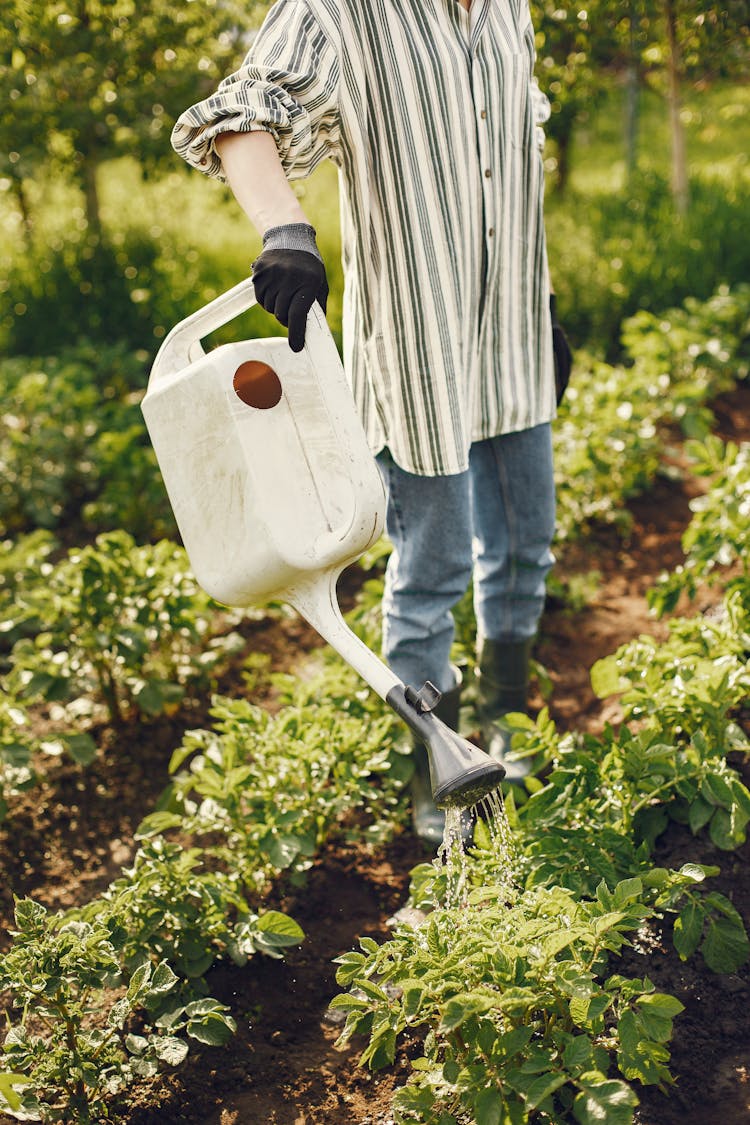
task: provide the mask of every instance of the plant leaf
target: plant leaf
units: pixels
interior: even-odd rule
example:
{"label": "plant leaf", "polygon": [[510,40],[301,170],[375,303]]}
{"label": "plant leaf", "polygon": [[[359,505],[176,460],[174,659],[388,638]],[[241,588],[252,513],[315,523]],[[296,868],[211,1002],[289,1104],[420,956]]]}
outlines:
{"label": "plant leaf", "polygon": [[154,1042],[155,1053],[159,1059],[172,1065],[176,1066],[183,1062],[189,1051],[189,1046],[185,1041],[173,1036],[155,1037]]}
{"label": "plant leaf", "polygon": [[574,1101],[573,1112],[580,1125],[632,1125],[634,1110],[638,1102],[635,1092],[622,1080],[605,1080],[595,1083],[586,1083]]}

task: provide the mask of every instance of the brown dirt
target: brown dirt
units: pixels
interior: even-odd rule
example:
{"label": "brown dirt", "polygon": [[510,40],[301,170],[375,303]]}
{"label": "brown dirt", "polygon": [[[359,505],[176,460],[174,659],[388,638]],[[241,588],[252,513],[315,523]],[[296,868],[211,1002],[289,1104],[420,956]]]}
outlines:
{"label": "brown dirt", "polygon": [[[223,1049],[192,1050],[187,1064],[132,1094],[123,1122],[141,1125],[389,1125],[391,1092],[408,1074],[408,1044],[395,1067],[373,1076],[357,1066],[358,1049],[336,1050],[337,1029],[325,1021],[326,1007],[336,991],[332,958],[356,945],[359,936],[383,937],[389,916],[405,901],[410,869],[427,855],[406,831],[383,849],[335,843],[318,858],[302,890],[278,889],[278,907],[290,912],[306,930],[306,941],[282,962],[257,957],[244,969],[221,965],[209,975],[210,993],[230,1004],[240,1030]],[[88,901],[133,857],[133,831],[166,782],[166,765],[185,728],[206,722],[199,711],[143,726],[130,726],[107,739],[104,753],[86,771],[62,762],[53,766],[43,787],[25,796],[0,834],[0,916],[10,920],[11,893],[29,894],[55,909]],[[620,716],[616,703],[599,701],[590,689],[590,665],[636,634],[664,629],[649,614],[643,594],[656,576],[681,560],[679,537],[689,518],[689,499],[702,487],[693,480],[660,478],[651,492],[629,505],[634,520],[627,540],[604,528],[566,552],[561,564],[568,571],[600,570],[601,578],[594,600],[578,614],[552,604],[546,614],[537,655],[553,679],[552,715],[562,728],[596,731]],[[750,1125],[750,969],[728,976],[714,976],[697,957],[683,965],[674,952],[666,928],[648,930],[617,971],[650,976],[658,989],[676,994],[687,1007],[676,1021],[671,1055],[679,1083],[669,1096],[650,1090],[640,1091],[639,1125]],[[673,825],[659,843],[655,862],[677,866],[690,860],[719,864],[723,871],[715,885],[750,919],[750,842],[736,853],[717,853],[712,845]],[[283,620],[249,622],[245,627],[249,648],[268,653],[275,667],[287,667],[319,641],[301,621]],[[750,441],[750,386],[741,386],[715,404],[722,437]],[[690,612],[705,609],[715,596],[709,592]],[[357,579],[350,577],[345,588],[348,596]]]}

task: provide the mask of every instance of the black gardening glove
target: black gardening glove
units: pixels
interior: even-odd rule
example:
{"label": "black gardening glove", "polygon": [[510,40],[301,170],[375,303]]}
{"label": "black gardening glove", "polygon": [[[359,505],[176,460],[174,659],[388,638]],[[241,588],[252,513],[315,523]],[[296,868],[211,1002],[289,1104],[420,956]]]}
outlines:
{"label": "black gardening glove", "polygon": [[572,364],[572,354],[563,330],[557,319],[556,306],[556,294],[550,294],[550,306],[555,377],[557,406],[560,405],[569,382]]}
{"label": "black gardening glove", "polygon": [[328,293],[326,271],[315,241],[315,230],[304,222],[271,227],[264,235],[262,252],[252,265],[252,278],[258,303],[288,329],[288,343],[293,352],[300,352],[304,346],[307,314],[316,300],[325,313]]}

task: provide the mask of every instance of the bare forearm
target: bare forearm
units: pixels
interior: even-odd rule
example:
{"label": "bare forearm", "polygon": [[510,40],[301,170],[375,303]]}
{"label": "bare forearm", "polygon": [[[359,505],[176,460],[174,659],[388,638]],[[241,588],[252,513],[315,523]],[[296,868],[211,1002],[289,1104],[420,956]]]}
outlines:
{"label": "bare forearm", "polygon": [[224,133],[216,138],[215,144],[223,165],[229,185],[243,210],[261,235],[271,227],[292,223],[309,222],[285,175],[273,137],[266,130],[246,133]]}

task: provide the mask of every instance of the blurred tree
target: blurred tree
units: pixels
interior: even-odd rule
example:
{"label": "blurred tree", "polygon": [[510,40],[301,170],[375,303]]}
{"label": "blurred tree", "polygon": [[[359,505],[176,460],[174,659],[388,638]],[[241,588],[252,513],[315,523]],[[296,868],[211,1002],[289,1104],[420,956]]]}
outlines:
{"label": "blurred tree", "polygon": [[557,0],[531,0],[531,11],[536,33],[537,71],[541,87],[550,99],[553,114],[546,131],[556,144],[556,183],[559,191],[564,191],[569,174],[571,146],[576,123],[589,113],[611,85],[616,62],[620,48],[616,22],[612,18],[606,0],[592,0],[568,7]]}
{"label": "blurred tree", "polygon": [[705,83],[721,77],[740,80],[746,77],[750,54],[750,5],[747,0],[725,0],[718,4],[707,4],[699,0],[620,0],[614,5],[606,0],[583,0],[569,6],[561,0],[530,0],[536,32],[539,82],[552,101],[553,114],[547,131],[557,146],[557,181],[559,189],[565,188],[569,170],[571,144],[576,123],[583,120],[616,80],[626,82],[625,146],[627,170],[634,171],[637,145],[637,93],[644,80],[665,95],[668,101],[673,157],[673,193],[679,210],[687,208],[687,175],[684,132],[681,114],[681,90],[685,81]]}
{"label": "blurred tree", "polygon": [[97,238],[101,235],[96,170],[102,160],[126,153],[137,156],[145,168],[172,157],[167,138],[175,115],[213,89],[221,77],[238,64],[250,29],[268,5],[238,0],[54,0],[3,0],[3,18],[0,28],[0,169],[10,177],[26,222],[29,218],[22,182],[51,157],[79,182],[84,194],[89,232]]}
{"label": "blurred tree", "polygon": [[688,180],[685,135],[682,117],[682,89],[686,81],[704,84],[717,78],[744,79],[750,59],[750,5],[747,0],[725,0],[718,4],[707,4],[699,0],[634,0],[639,26],[637,37],[642,43],[642,64],[647,80],[667,97],[672,147],[672,190],[678,212],[685,213],[688,207]]}

